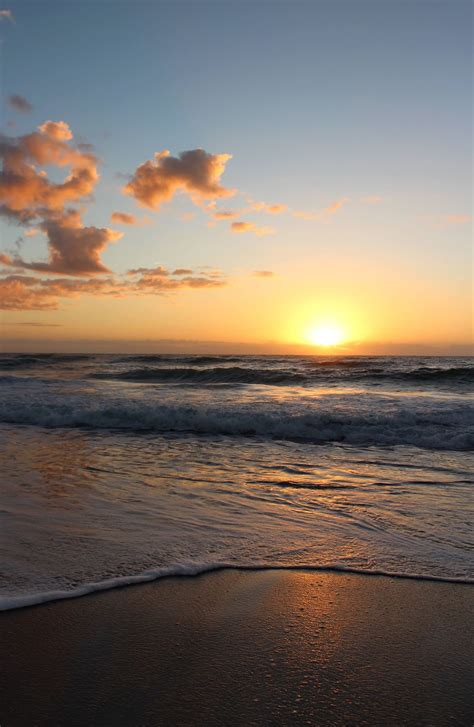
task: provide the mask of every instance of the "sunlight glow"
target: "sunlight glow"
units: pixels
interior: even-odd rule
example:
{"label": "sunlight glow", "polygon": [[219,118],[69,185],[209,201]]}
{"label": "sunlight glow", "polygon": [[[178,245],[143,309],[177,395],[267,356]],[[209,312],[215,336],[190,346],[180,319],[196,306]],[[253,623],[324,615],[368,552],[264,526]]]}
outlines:
{"label": "sunlight glow", "polygon": [[336,324],[330,323],[326,323],[315,326],[308,331],[307,337],[310,342],[315,345],[327,347],[334,346],[341,344],[346,338],[345,333],[342,327]]}

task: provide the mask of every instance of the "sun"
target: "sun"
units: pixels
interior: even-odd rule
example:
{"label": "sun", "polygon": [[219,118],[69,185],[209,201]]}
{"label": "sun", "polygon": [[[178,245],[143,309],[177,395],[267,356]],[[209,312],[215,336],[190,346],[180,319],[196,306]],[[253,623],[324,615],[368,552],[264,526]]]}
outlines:
{"label": "sun", "polygon": [[312,344],[325,347],[337,346],[345,340],[345,333],[342,327],[336,324],[328,323],[315,326],[308,331],[308,339]]}

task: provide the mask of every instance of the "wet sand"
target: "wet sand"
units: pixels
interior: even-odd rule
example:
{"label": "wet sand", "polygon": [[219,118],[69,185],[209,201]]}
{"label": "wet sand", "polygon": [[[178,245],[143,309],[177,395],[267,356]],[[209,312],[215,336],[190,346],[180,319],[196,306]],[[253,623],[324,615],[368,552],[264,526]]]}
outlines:
{"label": "wet sand", "polygon": [[3,613],[1,619],[0,727],[48,726],[247,725],[473,725],[474,710],[472,701],[474,588],[464,585],[349,574],[300,571],[250,571],[227,570],[189,578],[169,578],[149,584],[118,589],[81,598]]}

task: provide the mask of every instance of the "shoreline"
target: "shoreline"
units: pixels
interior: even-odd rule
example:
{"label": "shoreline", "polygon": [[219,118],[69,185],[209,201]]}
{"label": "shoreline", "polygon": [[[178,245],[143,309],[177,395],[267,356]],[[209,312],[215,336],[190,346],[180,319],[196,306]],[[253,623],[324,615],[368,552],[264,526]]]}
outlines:
{"label": "shoreline", "polygon": [[[173,572],[166,568],[155,572],[146,571],[140,574],[129,576],[122,576],[94,583],[86,583],[68,591],[60,591],[46,592],[21,596],[0,596],[0,613],[35,607],[66,600],[75,599],[123,588],[150,583],[171,578],[194,578],[213,572],[238,570],[244,572],[278,571],[287,572],[326,573],[332,574],[336,573],[426,582],[443,583],[470,586],[474,585],[474,578],[448,577],[377,570],[372,571],[342,566],[330,565],[313,566],[285,565],[279,566],[255,565],[217,564],[203,567],[191,565],[175,566]],[[12,602],[17,605],[7,605]]]}
{"label": "shoreline", "polygon": [[474,712],[470,687],[473,676],[473,639],[474,591],[462,583],[305,569],[220,569],[191,577],[167,576],[133,588],[127,586],[73,598],[2,612],[2,654],[8,655],[0,686],[0,724],[4,727],[60,725],[282,725],[471,725]]}

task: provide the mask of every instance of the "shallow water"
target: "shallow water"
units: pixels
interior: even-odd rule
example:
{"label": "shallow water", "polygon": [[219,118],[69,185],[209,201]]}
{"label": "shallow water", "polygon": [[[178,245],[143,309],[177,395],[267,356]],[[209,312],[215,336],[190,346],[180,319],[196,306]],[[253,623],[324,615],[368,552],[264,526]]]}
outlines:
{"label": "shallow water", "polygon": [[470,359],[267,357],[2,356],[0,364],[3,493],[1,511],[5,570],[1,582],[1,607],[9,608],[171,573],[193,573],[225,565],[334,568],[458,580],[472,579],[472,480],[474,419],[469,391],[474,368]]}

